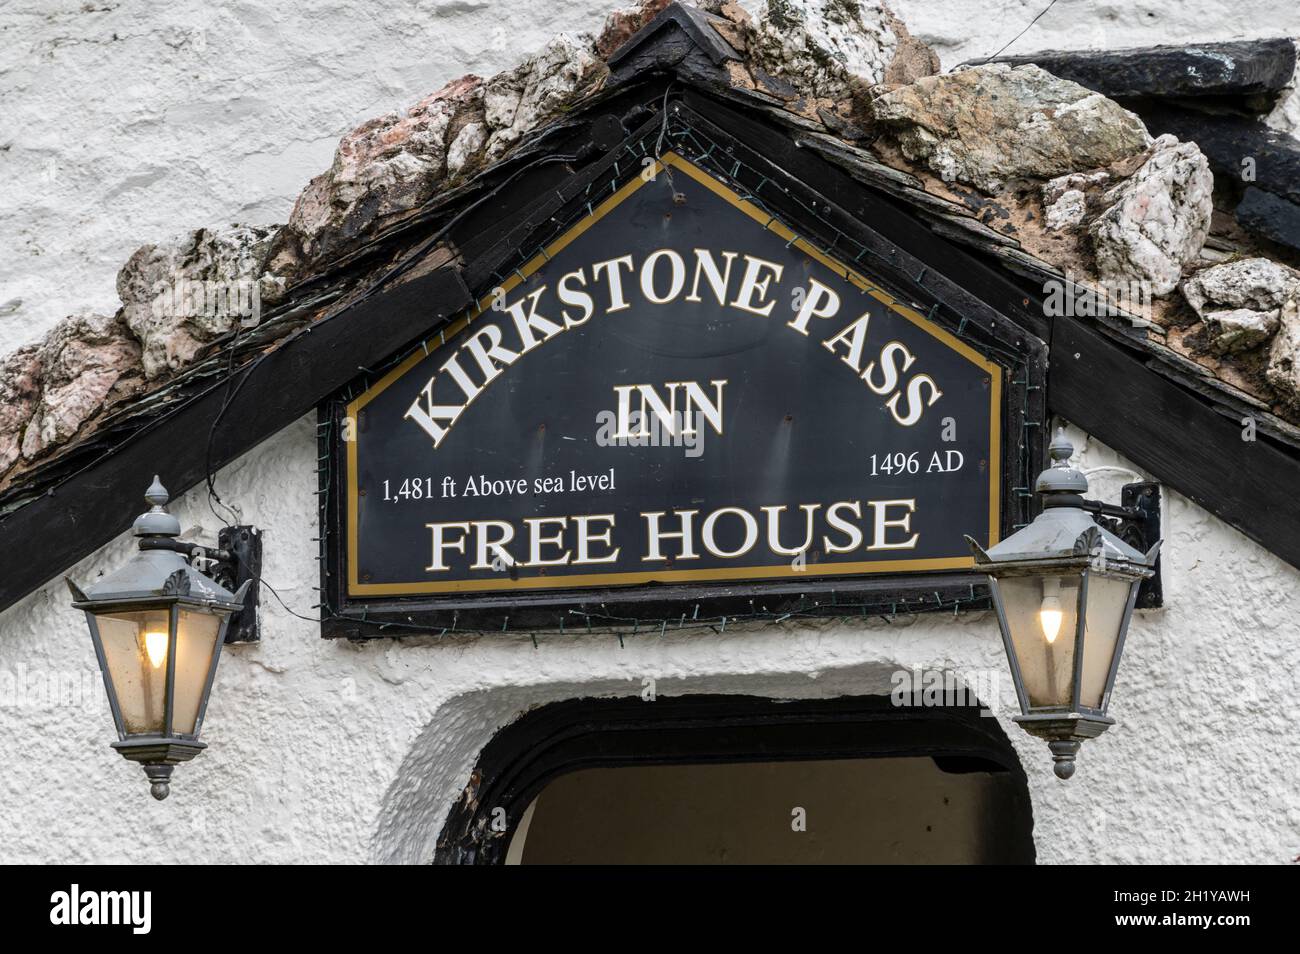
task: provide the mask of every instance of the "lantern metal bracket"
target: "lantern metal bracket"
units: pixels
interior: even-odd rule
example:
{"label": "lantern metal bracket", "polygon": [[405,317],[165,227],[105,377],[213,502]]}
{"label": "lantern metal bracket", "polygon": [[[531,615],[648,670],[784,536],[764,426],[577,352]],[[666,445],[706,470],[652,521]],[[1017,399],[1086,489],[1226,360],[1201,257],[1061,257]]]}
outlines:
{"label": "lantern metal bracket", "polygon": [[261,641],[258,615],[259,591],[262,557],[262,535],[258,528],[245,525],[224,527],[218,534],[218,548],[165,537],[143,537],[138,544],[141,550],[167,550],[181,554],[198,570],[234,593],[247,581],[252,581],[245,594],[242,609],[231,615],[224,642],[228,644]]}
{"label": "lantern metal bracket", "polygon": [[[1056,507],[1070,507],[1083,510],[1093,515],[1095,521],[1140,552],[1149,552],[1161,539],[1161,504],[1160,485],[1154,482],[1138,482],[1123,485],[1120,505],[1083,498],[1075,494],[1048,494],[1044,504],[1045,509]],[[1143,581],[1139,588],[1135,609],[1159,608],[1163,606],[1160,559],[1157,555],[1153,575]]]}
{"label": "lantern metal bracket", "polygon": [[232,615],[225,636],[225,644],[261,641],[258,611],[262,565],[262,533],[255,526],[238,525],[224,528],[219,533],[219,547],[230,555],[230,559],[218,564],[213,576],[234,592],[246,581],[252,581],[244,597],[243,608]]}
{"label": "lantern metal bracket", "polygon": [[[1123,486],[1120,506],[1112,505],[1086,499],[1082,502],[1085,509],[1094,514],[1096,520],[1140,552],[1149,552],[1161,539],[1161,502],[1160,485],[1154,482],[1135,482]],[[1135,608],[1140,609],[1158,608],[1163,606],[1160,558],[1157,554],[1153,575],[1143,581],[1139,587]]]}

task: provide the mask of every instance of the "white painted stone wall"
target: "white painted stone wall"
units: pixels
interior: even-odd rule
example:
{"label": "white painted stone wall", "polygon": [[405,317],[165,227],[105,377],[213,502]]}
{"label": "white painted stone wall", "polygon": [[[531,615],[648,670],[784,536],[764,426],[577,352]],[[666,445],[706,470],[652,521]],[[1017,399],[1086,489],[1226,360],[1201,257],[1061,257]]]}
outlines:
{"label": "white painted stone wall", "polygon": [[[135,248],[199,226],[283,223],[306,182],[329,166],[338,137],[364,120],[405,106],[467,71],[487,75],[512,66],[558,32],[596,31],[617,0],[411,0],[381,4],[352,0],[324,4],[285,4],[262,0],[135,0],[88,4],[78,0],[9,0],[0,11],[0,353],[38,339],[62,316],[87,308],[110,314],[118,308],[115,274]],[[1300,6],[1292,0],[1060,0],[1007,52],[1028,52],[1048,48],[1099,48],[1300,34]],[[944,67],[998,51],[1045,7],[1049,0],[893,0],[894,8],[915,34],[935,47]],[[1279,115],[1279,126],[1298,121]]]}
{"label": "white painted stone wall", "polygon": [[[729,627],[723,637],[699,630],[626,638],[623,648],[612,635],[541,636],[536,649],[526,635],[378,640],[360,644],[320,639],[317,624],[292,617],[267,597],[261,644],[232,647],[224,654],[205,727],[209,751],[176,771],[171,798],[161,804],[149,798],[143,773],[107,747],[113,736],[85,624],[61,582],[52,582],[0,616],[0,862],[424,862],[482,747],[495,731],[530,706],[583,695],[639,695],[644,676],[657,678],[659,694],[742,693],[781,698],[889,692],[891,673],[914,666],[1004,672],[1005,663],[992,614],[928,615],[888,624],[878,620]],[[1165,609],[1139,613],[1132,627],[1111,710],[1121,724],[1083,747],[1078,773],[1068,784],[1054,778],[1045,744],[1024,734],[1007,718],[1015,706],[1007,676],[994,706],[1029,775],[1038,855],[1041,862],[1287,862],[1300,852],[1299,742],[1292,713],[1300,664],[1300,573],[1176,494],[1166,493]],[[265,528],[265,577],[293,609],[310,616],[317,582],[314,421],[306,417],[219,474],[222,497],[241,506],[243,519]],[[1119,485],[1135,478],[1128,463],[1076,431],[1072,434],[1096,496],[1118,500]],[[198,489],[173,506],[186,530],[213,539],[218,526]],[[126,560],[133,542],[126,535],[70,571],[82,583]],[[40,692],[51,678],[69,684],[52,698]],[[74,689],[92,685],[88,703]]]}

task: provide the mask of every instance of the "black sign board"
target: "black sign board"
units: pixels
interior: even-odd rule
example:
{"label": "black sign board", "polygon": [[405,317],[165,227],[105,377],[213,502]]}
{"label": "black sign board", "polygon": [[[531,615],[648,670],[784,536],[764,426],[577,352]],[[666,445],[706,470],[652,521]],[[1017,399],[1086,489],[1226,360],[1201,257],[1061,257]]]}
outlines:
{"label": "black sign board", "polygon": [[855,576],[966,569],[973,565],[962,535],[991,546],[1000,532],[1002,368],[829,255],[679,156],[669,154],[615,192],[480,303],[350,403],[346,411],[345,594],[351,598],[517,593],[583,588]]}

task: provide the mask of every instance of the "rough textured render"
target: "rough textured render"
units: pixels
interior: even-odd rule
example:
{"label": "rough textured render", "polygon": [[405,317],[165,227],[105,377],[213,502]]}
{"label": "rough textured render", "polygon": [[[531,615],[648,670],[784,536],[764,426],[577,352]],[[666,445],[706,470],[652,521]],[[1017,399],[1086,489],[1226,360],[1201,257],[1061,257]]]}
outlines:
{"label": "rough textured render", "polygon": [[229,333],[237,324],[256,325],[262,301],[273,302],[283,290],[284,280],[266,272],[266,259],[278,228],[236,227],[218,231],[200,228],[164,245],[145,245],[134,253],[118,274],[117,287],[123,305],[122,318],[141,345],[141,358],[146,378],[153,379],[189,364],[203,346]]}
{"label": "rough textured render", "polygon": [[1173,136],[1162,136],[1153,144],[1151,156],[1130,178],[1111,188],[1103,200],[1110,206],[1089,226],[1089,235],[1101,277],[1110,280],[1138,279],[1150,282],[1155,295],[1168,295],[1177,286],[1184,268],[1195,261],[1208,235],[1212,210],[1213,181],[1207,161],[1195,143],[1180,143]]}
{"label": "rough textured render", "polygon": [[1010,67],[1004,64],[989,64],[945,75],[924,78],[879,96],[871,103],[874,116],[895,134],[906,157],[922,161],[945,181],[969,183],[990,194],[999,192],[1009,180],[1048,179],[1072,172],[1090,170],[1124,160],[1145,149],[1151,141],[1140,118],[1105,97],[1032,66]]}
{"label": "rough textured render", "polygon": [[[264,600],[262,642],[229,647],[221,662],[204,731],[209,750],[177,772],[168,801],[149,800],[142,775],[107,746],[110,723],[84,621],[70,611],[61,581],[38,590],[0,616],[0,673],[15,673],[31,687],[21,704],[0,706],[0,740],[46,739],[45,759],[11,757],[0,779],[0,842],[11,862],[302,862],[429,861],[438,832],[488,738],[528,708],[568,697],[638,695],[645,677],[655,677],[661,694],[740,693],[779,698],[889,692],[891,673],[914,666],[1003,673],[999,699],[989,700],[1029,776],[1039,862],[1289,863],[1300,823],[1300,794],[1294,784],[1295,738],[1285,705],[1300,664],[1300,645],[1291,639],[1254,637],[1291,632],[1300,610],[1300,573],[1175,493],[1165,492],[1164,609],[1136,613],[1111,709],[1120,724],[1083,748],[1078,774],[1066,784],[1053,777],[1046,746],[1009,721],[1015,707],[995,621],[990,613],[930,614],[894,622],[853,620],[728,627],[725,634],[669,631],[665,636],[539,636],[536,648],[527,635],[373,640],[360,645],[321,639],[317,627]],[[264,575],[295,610],[314,603],[318,572],[313,548],[298,544],[317,534],[315,418],[308,416],[217,474],[223,493],[245,504],[244,519],[267,530]],[[1120,485],[1139,476],[1131,463],[1073,430],[1077,465],[1089,472],[1093,497],[1116,501]],[[201,489],[179,497],[173,508],[190,537],[214,539],[218,528]],[[127,534],[68,571],[79,582],[122,565],[134,544]],[[57,798],[51,797],[49,764],[77,766],[58,778]],[[85,688],[41,695],[49,677]],[[1225,560],[1240,572],[1220,572]]]}

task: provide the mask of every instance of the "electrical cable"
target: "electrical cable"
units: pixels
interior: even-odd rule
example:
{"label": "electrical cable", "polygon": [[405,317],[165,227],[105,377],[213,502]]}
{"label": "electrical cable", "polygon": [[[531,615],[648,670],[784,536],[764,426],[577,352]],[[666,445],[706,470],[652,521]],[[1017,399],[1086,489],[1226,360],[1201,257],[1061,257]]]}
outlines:
{"label": "electrical cable", "polygon": [[1047,7],[1041,11],[1014,37],[995,53],[991,56],[985,59],[992,60],[998,57],[1008,48],[1029,31],[1030,28],[1056,4],[1057,0],[1051,0]]}

